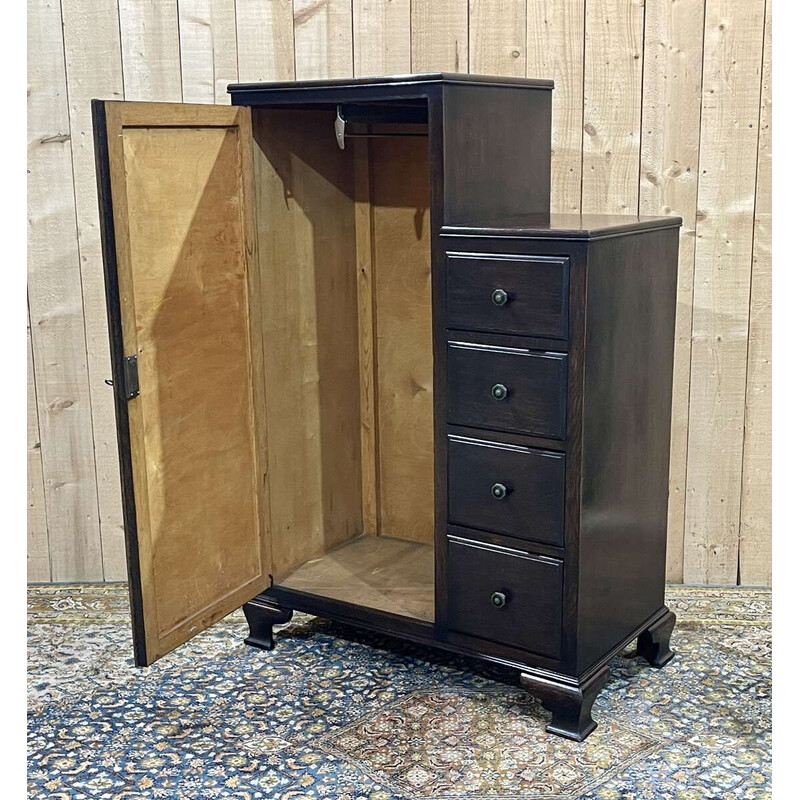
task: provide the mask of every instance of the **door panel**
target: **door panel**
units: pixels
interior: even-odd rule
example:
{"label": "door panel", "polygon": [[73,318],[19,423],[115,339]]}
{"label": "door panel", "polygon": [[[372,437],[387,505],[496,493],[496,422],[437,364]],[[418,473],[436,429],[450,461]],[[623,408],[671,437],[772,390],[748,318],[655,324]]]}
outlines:
{"label": "door panel", "polygon": [[[252,211],[252,140],[249,109],[150,103],[95,103],[95,130],[115,381],[126,514],[126,530],[137,664],[150,664],[268,587],[270,566],[265,490],[266,441],[262,426],[263,387],[259,313],[251,304],[257,300]],[[125,400],[120,357],[137,355],[139,395]]]}

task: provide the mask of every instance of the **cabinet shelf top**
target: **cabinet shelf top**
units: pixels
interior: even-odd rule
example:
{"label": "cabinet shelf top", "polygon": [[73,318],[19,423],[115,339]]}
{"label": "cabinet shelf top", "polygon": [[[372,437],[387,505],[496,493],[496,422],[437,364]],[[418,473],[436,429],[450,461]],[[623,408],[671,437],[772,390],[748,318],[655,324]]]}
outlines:
{"label": "cabinet shelf top", "polygon": [[554,81],[547,79],[541,79],[440,72],[433,73],[405,74],[398,75],[299,81],[236,83],[228,85],[228,91],[232,96],[268,93],[301,92],[311,90],[362,88],[412,88],[419,85],[442,84],[456,84],[480,86],[496,86],[551,90],[554,88]]}
{"label": "cabinet shelf top", "polygon": [[587,214],[570,214],[525,214],[444,226],[440,232],[446,236],[471,236],[506,237],[528,239],[561,239],[592,240],[622,235],[628,235],[645,231],[682,226],[682,218],[678,216],[654,216]]}

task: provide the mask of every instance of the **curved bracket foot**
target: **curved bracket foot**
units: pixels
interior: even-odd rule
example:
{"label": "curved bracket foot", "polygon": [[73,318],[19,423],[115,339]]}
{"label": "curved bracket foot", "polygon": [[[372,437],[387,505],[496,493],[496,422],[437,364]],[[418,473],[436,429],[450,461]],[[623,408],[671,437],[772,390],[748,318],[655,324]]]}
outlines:
{"label": "curved bracket foot", "polygon": [[243,610],[249,626],[249,635],[245,640],[245,644],[265,650],[273,650],[275,642],[272,626],[289,622],[294,614],[292,610],[282,608],[266,597],[259,595],[244,605]]}
{"label": "curved bracket foot", "polygon": [[521,685],[541,700],[544,708],[552,713],[552,719],[545,729],[549,732],[576,741],[582,741],[598,727],[591,715],[591,709],[600,691],[608,680],[610,670],[607,666],[603,666],[582,682],[568,683],[527,673],[521,673]]}
{"label": "curved bracket foot", "polygon": [[640,634],[637,641],[637,653],[645,657],[651,665],[660,668],[667,664],[675,654],[670,647],[670,639],[676,620],[675,614],[665,607],[664,614]]}

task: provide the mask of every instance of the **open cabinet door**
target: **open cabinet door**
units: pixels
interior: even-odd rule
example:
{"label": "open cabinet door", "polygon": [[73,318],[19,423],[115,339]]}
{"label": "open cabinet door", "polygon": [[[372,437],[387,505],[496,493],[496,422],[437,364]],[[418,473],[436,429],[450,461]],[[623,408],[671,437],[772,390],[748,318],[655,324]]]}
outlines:
{"label": "open cabinet door", "polygon": [[93,101],[98,184],[119,445],[135,658],[137,665],[149,665],[264,590],[269,583],[270,561],[266,506],[266,445],[263,424],[263,365],[254,235],[252,191],[252,135],[249,109],[223,106]]}

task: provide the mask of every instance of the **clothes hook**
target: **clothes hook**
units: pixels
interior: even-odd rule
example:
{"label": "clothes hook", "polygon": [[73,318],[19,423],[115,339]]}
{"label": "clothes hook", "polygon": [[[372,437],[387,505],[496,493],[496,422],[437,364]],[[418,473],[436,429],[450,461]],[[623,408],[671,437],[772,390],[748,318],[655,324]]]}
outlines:
{"label": "clothes hook", "polygon": [[343,151],[345,148],[345,132],[346,122],[341,113],[341,106],[337,104],[336,111],[336,117],[334,123],[335,134],[338,147]]}

